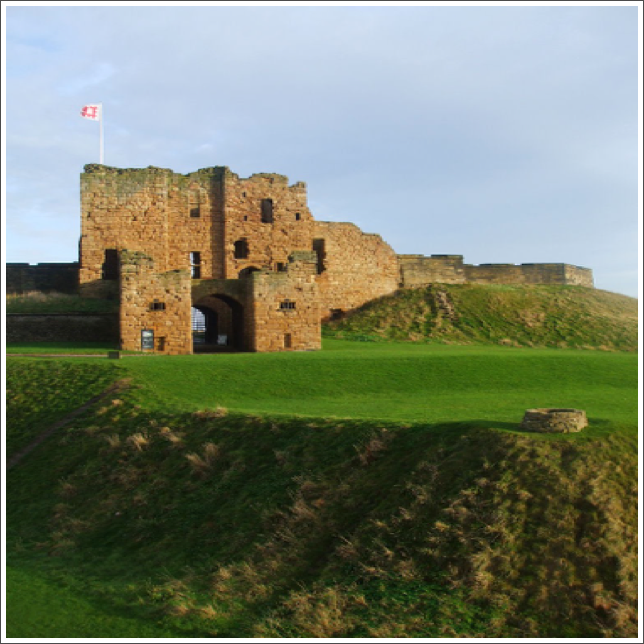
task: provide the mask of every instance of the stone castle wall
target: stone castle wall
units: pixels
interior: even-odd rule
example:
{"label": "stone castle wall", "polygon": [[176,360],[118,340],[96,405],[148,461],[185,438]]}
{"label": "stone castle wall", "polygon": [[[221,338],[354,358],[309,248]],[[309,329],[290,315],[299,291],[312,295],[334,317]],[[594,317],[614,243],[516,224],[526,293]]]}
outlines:
{"label": "stone castle wall", "polygon": [[392,293],[400,287],[400,275],[398,259],[394,251],[379,235],[365,233],[352,223],[314,222],[314,239],[318,240],[320,252],[318,267],[318,283],[320,290],[320,303],[323,319],[358,307],[368,301]]}
{"label": "stone castle wall", "polygon": [[184,175],[162,168],[122,169],[90,164],[81,177],[81,231],[79,280],[81,294],[91,297],[121,296],[121,347],[139,349],[141,328],[154,329],[158,352],[191,353],[193,305],[208,319],[209,336],[226,336],[237,349],[263,351],[319,348],[320,322],[401,288],[437,283],[573,284],[592,287],[592,271],[567,264],[467,265],[459,255],[399,255],[378,235],[365,233],[353,224],[315,221],[307,205],[306,183],[289,184],[287,176],[262,172],[243,179],[225,167],[208,168]]}
{"label": "stone castle wall", "polygon": [[6,314],[6,341],[14,343],[23,342],[103,342],[110,346],[119,340],[119,324],[118,315],[114,314],[99,315],[95,314]]}
{"label": "stone castle wall", "polygon": [[122,350],[141,350],[141,331],[150,329],[154,334],[154,351],[174,355],[192,353],[191,310],[192,305],[190,272],[184,270],[158,272],[152,257],[140,252],[123,250],[120,255],[120,345]]}
{"label": "stone castle wall", "polygon": [[316,274],[317,259],[315,253],[308,251],[301,251],[290,254],[287,270],[280,272],[258,272],[251,276],[253,291],[253,332],[254,340],[253,351],[317,350],[321,349],[321,321],[318,285],[315,278]]}
{"label": "stone castle wall", "polygon": [[434,255],[427,257],[420,255],[398,255],[400,264],[401,281],[405,287],[413,287],[436,283],[515,284],[564,284],[593,287],[592,271],[586,268],[559,263],[527,264],[488,264],[474,265],[464,264],[462,255]]}
{"label": "stone castle wall", "polygon": [[41,263],[34,265],[23,263],[6,263],[6,294],[19,295],[35,291],[44,292],[56,292],[74,294],[78,293],[79,269],[78,261],[73,263]]}

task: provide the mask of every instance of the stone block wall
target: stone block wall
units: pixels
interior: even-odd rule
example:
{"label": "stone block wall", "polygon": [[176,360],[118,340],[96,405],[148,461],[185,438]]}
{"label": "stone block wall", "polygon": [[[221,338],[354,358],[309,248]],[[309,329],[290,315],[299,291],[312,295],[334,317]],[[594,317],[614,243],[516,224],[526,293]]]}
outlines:
{"label": "stone block wall", "polygon": [[290,254],[287,270],[282,272],[263,272],[254,273],[251,278],[253,290],[253,329],[254,343],[253,350],[261,352],[299,350],[321,350],[321,321],[318,286],[315,280],[317,261],[315,253],[303,251]]}
{"label": "stone block wall", "polygon": [[428,257],[421,255],[398,255],[401,274],[401,283],[406,287],[413,287],[426,285],[430,283],[437,283],[458,284],[467,282],[462,255],[432,255]]}
{"label": "stone block wall", "polygon": [[414,287],[434,283],[516,284],[566,284],[593,287],[592,270],[585,268],[559,263],[494,264],[471,265],[463,263],[463,257],[456,255],[434,255],[427,257],[420,255],[399,255],[402,285],[406,287]]}
{"label": "stone block wall", "polygon": [[94,164],[86,166],[81,178],[81,259],[80,280],[82,294],[89,296],[101,296],[117,277],[112,273],[106,280],[110,259],[105,252],[136,249],[153,257],[158,271],[177,270],[192,270],[194,252],[199,254],[199,277],[207,279],[224,277],[223,239],[224,235],[223,198],[222,178],[226,168],[212,168],[187,175],[181,175],[165,169],[151,167],[144,169],[120,169]]}
{"label": "stone block wall", "polygon": [[23,263],[6,263],[6,293],[18,295],[34,291],[45,292],[57,292],[71,294],[78,294],[79,280],[79,265],[77,261],[72,263],[41,263],[34,265]]}
{"label": "stone block wall", "polygon": [[287,177],[277,174],[255,174],[245,180],[226,169],[224,176],[225,217],[226,222],[224,246],[225,262],[225,277],[231,279],[237,278],[241,271],[252,269],[278,270],[286,266],[290,254],[295,250],[311,250],[313,219],[307,205],[307,195],[306,184],[301,182],[289,185]]}
{"label": "stone block wall", "polygon": [[117,315],[61,314],[6,314],[6,342],[103,342],[107,344],[117,344],[119,336],[119,321]]}
{"label": "stone block wall", "polygon": [[317,278],[320,294],[320,306],[322,318],[326,319],[333,316],[334,312],[344,312],[358,307],[370,300],[392,293],[400,287],[400,274],[398,258],[393,250],[379,235],[364,233],[355,224],[334,222],[314,222],[314,241],[317,240],[318,257]]}
{"label": "stone block wall", "polygon": [[140,252],[123,250],[120,255],[120,342],[122,350],[141,350],[141,331],[151,329],[154,333],[154,351],[172,355],[192,353],[191,306],[191,280],[189,271],[179,271],[157,272],[152,258]]}

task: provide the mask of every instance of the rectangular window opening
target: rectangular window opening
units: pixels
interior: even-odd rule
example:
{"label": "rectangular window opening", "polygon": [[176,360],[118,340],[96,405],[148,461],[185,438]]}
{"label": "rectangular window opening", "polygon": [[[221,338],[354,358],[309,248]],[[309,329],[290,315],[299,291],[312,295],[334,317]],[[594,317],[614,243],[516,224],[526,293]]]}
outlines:
{"label": "rectangular window opening", "polygon": [[201,253],[196,251],[190,252],[191,275],[192,279],[201,279]]}
{"label": "rectangular window opening", "polygon": [[102,280],[116,280],[119,276],[119,257],[117,249],[106,249],[104,252],[104,261],[102,265]]}
{"label": "rectangular window opening", "polygon": [[247,259],[249,254],[249,247],[248,243],[246,239],[240,239],[234,243],[234,259]]}
{"label": "rectangular window opening", "polygon": [[273,223],[274,219],[274,205],[272,199],[268,198],[269,199],[263,199],[261,203],[261,223]]}
{"label": "rectangular window opening", "polygon": [[166,305],[164,302],[160,302],[158,299],[154,299],[150,306],[150,310],[155,311],[161,311],[166,309]]}
{"label": "rectangular window opening", "polygon": [[287,299],[281,302],[280,303],[280,310],[294,310],[296,307],[296,303]]}
{"label": "rectangular window opening", "polygon": [[314,239],[312,247],[313,251],[317,254],[317,274],[321,274],[326,270],[325,261],[326,257],[325,244],[325,239]]}
{"label": "rectangular window opening", "polygon": [[193,207],[190,208],[190,217],[193,218],[200,218],[201,215],[200,210],[200,205]]}

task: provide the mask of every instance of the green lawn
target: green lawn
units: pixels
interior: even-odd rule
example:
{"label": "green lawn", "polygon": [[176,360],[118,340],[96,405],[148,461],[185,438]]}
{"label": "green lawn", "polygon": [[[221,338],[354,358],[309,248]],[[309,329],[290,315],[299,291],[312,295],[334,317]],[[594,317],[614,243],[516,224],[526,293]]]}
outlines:
{"label": "green lawn", "polygon": [[137,616],[135,610],[122,607],[116,609],[111,605],[55,582],[32,568],[22,568],[9,565],[6,570],[7,588],[7,603],[10,608],[7,612],[6,635],[11,638],[94,638],[157,638],[178,637],[177,631]]}
{"label": "green lawn", "polygon": [[635,354],[592,351],[366,343],[326,340],[322,352],[255,354],[227,354],[175,357],[149,357],[123,360],[120,364],[143,386],[142,398],[160,408],[187,410],[221,406],[231,410],[258,413],[381,419],[430,422],[479,421],[486,424],[519,423],[525,409],[535,407],[572,407],[585,409],[589,417],[597,421],[637,422],[637,358]]}

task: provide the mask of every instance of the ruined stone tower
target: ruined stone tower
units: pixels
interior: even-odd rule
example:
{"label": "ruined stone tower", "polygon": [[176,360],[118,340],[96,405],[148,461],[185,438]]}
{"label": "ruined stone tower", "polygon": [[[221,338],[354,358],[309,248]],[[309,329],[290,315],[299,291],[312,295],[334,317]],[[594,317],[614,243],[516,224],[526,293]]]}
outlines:
{"label": "ruined stone tower", "polygon": [[140,349],[143,331],[154,340],[154,350],[170,354],[192,353],[194,317],[200,317],[205,345],[223,345],[248,351],[319,350],[321,320],[398,289],[401,278],[396,253],[377,235],[365,234],[352,224],[316,222],[309,211],[305,183],[288,184],[288,178],[277,174],[256,174],[244,180],[225,167],[213,167],[184,176],[162,168],[119,169],[89,164],[81,178],[80,291],[84,296],[120,298],[121,348]]}

